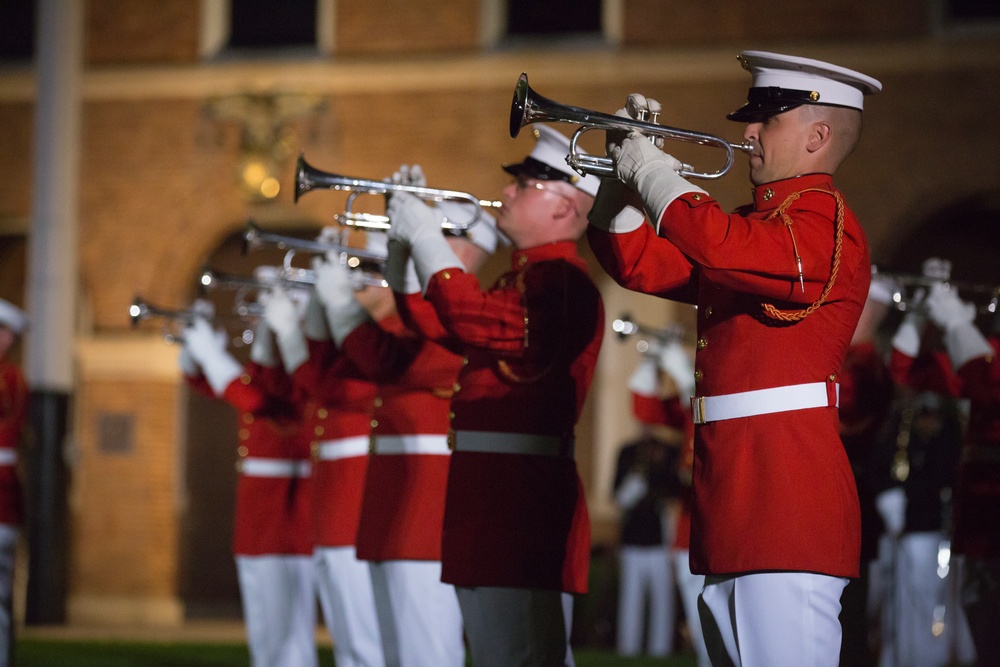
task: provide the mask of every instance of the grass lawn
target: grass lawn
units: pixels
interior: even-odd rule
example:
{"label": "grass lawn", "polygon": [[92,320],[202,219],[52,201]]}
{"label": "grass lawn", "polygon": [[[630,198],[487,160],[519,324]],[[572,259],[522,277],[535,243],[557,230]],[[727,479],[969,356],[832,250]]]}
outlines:
{"label": "grass lawn", "polygon": [[[86,641],[75,641],[29,638],[18,639],[15,649],[15,664],[20,667],[245,667],[250,663],[245,644],[218,644]],[[613,652],[579,649],[575,653],[577,667],[692,667],[696,664],[693,656],[683,656],[667,659],[639,658],[619,658]],[[320,667],[331,667],[335,665],[329,648],[320,651]]]}

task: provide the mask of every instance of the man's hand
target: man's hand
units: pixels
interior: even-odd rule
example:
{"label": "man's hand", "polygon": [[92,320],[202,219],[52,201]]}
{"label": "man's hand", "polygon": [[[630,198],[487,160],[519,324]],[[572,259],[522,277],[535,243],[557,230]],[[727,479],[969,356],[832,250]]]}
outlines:
{"label": "man's hand", "polygon": [[282,288],[276,287],[271,290],[269,297],[265,299],[264,310],[264,318],[268,325],[279,338],[290,336],[298,327],[298,311],[295,305]]}
{"label": "man's hand", "polygon": [[637,132],[631,132],[624,140],[621,146],[611,155],[615,163],[616,173],[619,179],[633,189],[638,189],[638,180],[645,174],[657,169],[668,169],[676,174],[682,169],[682,163],[671,155],[665,153],[652,144],[645,136]]}
{"label": "man's hand", "polygon": [[436,238],[443,240],[441,233],[441,219],[439,214],[429,207],[420,199],[408,193],[393,193],[389,199],[387,211],[390,221],[388,236],[390,240],[395,240],[411,247],[423,240]]}
{"label": "man's hand", "polygon": [[944,331],[948,331],[958,326],[972,324],[976,316],[976,308],[975,304],[962,301],[956,291],[943,283],[938,283],[932,286],[926,301],[926,307],[928,315],[932,321]]}
{"label": "man's hand", "polygon": [[318,296],[327,309],[337,309],[347,306],[354,300],[354,282],[351,277],[349,268],[335,259],[331,261],[318,261],[313,264],[316,277],[315,289]]}

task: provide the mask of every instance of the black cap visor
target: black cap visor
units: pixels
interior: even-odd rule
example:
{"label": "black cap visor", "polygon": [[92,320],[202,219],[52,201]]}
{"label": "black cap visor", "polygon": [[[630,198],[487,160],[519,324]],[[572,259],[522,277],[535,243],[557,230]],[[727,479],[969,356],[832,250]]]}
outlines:
{"label": "black cap visor", "polygon": [[521,176],[538,180],[553,181],[563,181],[569,183],[573,183],[579,178],[573,174],[568,173],[555,168],[541,161],[531,157],[527,157],[523,162],[514,164],[506,165],[502,167],[506,172],[515,176]]}
{"label": "black cap visor", "polygon": [[818,93],[811,91],[786,89],[778,87],[759,87],[750,89],[748,93],[748,103],[726,116],[727,119],[738,122],[761,122],[771,117],[805,104],[814,103],[818,98]]}

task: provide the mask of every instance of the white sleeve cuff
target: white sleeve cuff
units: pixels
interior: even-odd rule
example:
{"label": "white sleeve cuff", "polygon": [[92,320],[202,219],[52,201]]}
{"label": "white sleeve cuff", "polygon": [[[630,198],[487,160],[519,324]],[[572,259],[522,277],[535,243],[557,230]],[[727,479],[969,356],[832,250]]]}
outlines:
{"label": "white sleeve cuff", "polygon": [[993,354],[993,349],[979,330],[972,324],[965,324],[949,329],[944,336],[944,343],[956,371],[971,360]]}
{"label": "white sleeve cuff", "polygon": [[640,169],[636,177],[636,188],[643,200],[646,209],[658,233],[661,220],[665,211],[672,202],[684,193],[695,192],[709,194],[704,190],[690,183],[667,165],[661,162],[654,162]]}
{"label": "white sleeve cuff", "polygon": [[352,299],[351,304],[335,309],[328,309],[327,316],[334,343],[339,348],[350,333],[359,326],[369,320],[369,315],[357,300]]}
{"label": "white sleeve cuff", "polygon": [[202,365],[203,374],[216,396],[222,396],[226,388],[243,373],[243,367],[227,351],[213,356]]}
{"label": "white sleeve cuff", "polygon": [[422,292],[426,292],[427,286],[431,277],[440,271],[449,268],[460,268],[464,270],[464,266],[442,235],[431,239],[423,239],[411,247],[411,254]]}
{"label": "white sleeve cuff", "polygon": [[598,229],[612,233],[626,233],[639,228],[645,221],[645,213],[625,204],[624,190],[625,186],[617,180],[603,179],[598,190],[594,203],[588,215],[588,220],[591,225]]}
{"label": "white sleeve cuff", "polygon": [[297,326],[293,331],[277,337],[278,347],[281,353],[283,365],[287,373],[294,373],[301,365],[307,361],[309,356],[307,344],[305,336]]}
{"label": "white sleeve cuff", "polygon": [[659,381],[656,363],[652,360],[644,357],[640,362],[639,366],[634,370],[627,383],[627,388],[632,392],[641,396],[657,396],[659,392]]}
{"label": "white sleeve cuff", "polygon": [[909,357],[914,358],[918,356],[920,349],[921,336],[919,331],[913,323],[904,319],[900,325],[892,339],[892,347],[901,353]]}

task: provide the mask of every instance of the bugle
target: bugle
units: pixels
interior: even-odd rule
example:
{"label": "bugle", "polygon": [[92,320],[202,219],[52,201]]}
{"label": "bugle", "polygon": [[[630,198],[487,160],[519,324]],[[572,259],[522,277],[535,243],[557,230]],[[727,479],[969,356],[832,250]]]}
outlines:
{"label": "bugle", "polygon": [[727,173],[733,164],[736,150],[748,153],[753,149],[749,142],[734,143],[713,135],[657,124],[655,118],[637,120],[561,104],[538,94],[529,87],[527,73],[522,73],[515,87],[510,114],[510,136],[515,138],[523,126],[537,122],[562,122],[580,125],[571,138],[570,153],[566,159],[568,164],[579,173],[607,176],[616,174],[612,158],[585,154],[577,149],[577,144],[582,134],[593,130],[616,131],[637,131],[652,139],[658,138],[718,148],[725,153],[725,164],[715,172],[699,171],[689,164],[682,164],[681,176],[704,179],[716,179]]}
{"label": "bugle", "polygon": [[[949,278],[937,278],[925,276],[882,271],[873,264],[872,269],[872,279],[885,278],[892,282],[892,297],[893,305],[897,310],[904,311],[913,310],[915,297],[912,291],[918,288],[928,289],[937,284],[943,284],[953,289],[957,289],[965,299],[976,303],[977,311],[981,314],[995,314],[998,310],[998,303],[1000,303],[1000,286],[996,286],[953,280]],[[920,303],[916,306],[921,309],[924,305]]]}
{"label": "bugle", "polygon": [[387,230],[391,223],[387,215],[357,212],[353,210],[354,201],[360,195],[389,195],[395,192],[406,192],[426,201],[440,202],[449,201],[470,204],[472,213],[470,220],[459,221],[442,217],[442,229],[461,230],[468,229],[482,218],[484,208],[499,208],[502,202],[480,199],[466,192],[405,184],[388,183],[384,181],[356,178],[321,171],[308,164],[300,153],[296,164],[294,199],[295,203],[305,193],[319,189],[349,192],[344,212],[333,216],[337,222],[344,225],[377,230]]}
{"label": "bugle", "polygon": [[133,329],[137,327],[141,321],[154,317],[164,318],[163,337],[168,343],[176,343],[183,342],[183,336],[176,331],[177,328],[187,326],[193,323],[196,317],[203,315],[209,319],[213,319],[206,314],[199,313],[196,309],[192,308],[183,310],[162,308],[151,304],[137,295],[128,309]]}
{"label": "bugle", "polygon": [[636,323],[627,312],[613,321],[611,327],[621,341],[635,336],[639,337],[636,347],[639,352],[644,354],[650,351],[650,341],[654,341],[659,347],[675,342],[683,342],[685,335],[684,329],[678,325],[672,325],[662,328],[653,328]]}
{"label": "bugle", "polygon": [[311,270],[292,266],[292,260],[296,251],[331,256],[338,256],[340,262],[349,268],[357,271],[357,279],[361,284],[373,286],[384,286],[388,285],[381,277],[386,259],[385,255],[366,250],[319,240],[302,239],[268,232],[261,229],[251,219],[244,233],[244,253],[261,246],[271,244],[282,250],[287,250],[279,278],[286,281],[310,285],[315,284],[315,272]]}

